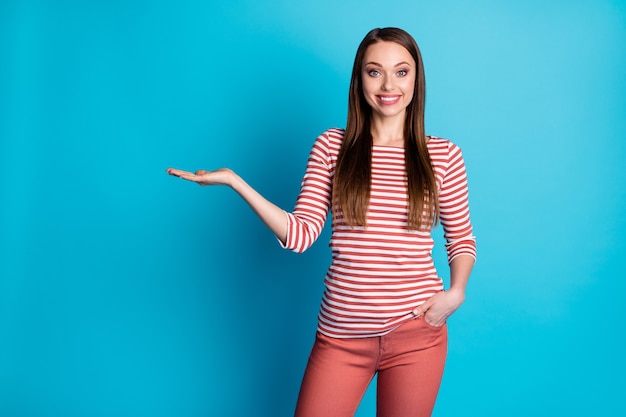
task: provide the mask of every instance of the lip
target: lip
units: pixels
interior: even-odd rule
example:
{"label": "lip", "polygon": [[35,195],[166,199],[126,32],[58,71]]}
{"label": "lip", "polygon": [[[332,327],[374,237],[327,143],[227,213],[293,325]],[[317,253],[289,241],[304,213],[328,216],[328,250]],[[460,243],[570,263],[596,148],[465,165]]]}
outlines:
{"label": "lip", "polygon": [[400,101],[401,97],[401,95],[376,95],[377,100],[380,104],[385,105],[392,105],[396,104]]}

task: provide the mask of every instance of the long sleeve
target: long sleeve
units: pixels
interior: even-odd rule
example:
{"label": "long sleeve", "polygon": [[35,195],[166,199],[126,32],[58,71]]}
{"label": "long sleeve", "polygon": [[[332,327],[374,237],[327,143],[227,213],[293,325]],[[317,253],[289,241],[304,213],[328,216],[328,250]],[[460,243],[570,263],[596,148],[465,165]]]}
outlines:
{"label": "long sleeve", "polygon": [[334,172],[334,162],[331,156],[331,148],[336,151],[340,145],[342,133],[339,129],[331,129],[318,137],[313,146],[309,156],[305,174],[301,184],[301,189],[293,213],[286,212],[288,221],[288,228],[286,241],[283,247],[299,253],[303,252],[311,246],[320,235],[330,210],[332,190],[332,179]]}
{"label": "long sleeve", "polygon": [[[430,230],[408,230],[407,225],[408,199],[404,149],[400,148],[374,145],[372,151],[371,192],[367,215],[367,227],[350,227],[340,218],[334,219],[330,244],[332,259],[324,280],[325,288],[319,313],[318,330],[327,336],[344,338],[378,336],[388,333],[403,322],[413,318],[412,310],[443,289],[443,282],[436,270],[431,254],[434,243]],[[343,138],[343,130],[331,129],[317,138],[310,153],[300,192],[293,212],[287,214],[287,233],[283,247],[298,252],[304,252],[319,237],[331,208],[332,187],[337,157]],[[475,242],[469,217],[467,181],[461,150],[446,139],[431,137],[428,146],[439,189],[440,216],[450,261],[461,254],[468,254],[475,257]]]}
{"label": "long sleeve", "polygon": [[460,147],[449,142],[447,169],[445,173],[439,195],[440,213],[440,220],[443,227],[449,263],[460,254],[466,254],[476,258],[476,240],[471,226],[468,197],[468,188],[466,170]]}

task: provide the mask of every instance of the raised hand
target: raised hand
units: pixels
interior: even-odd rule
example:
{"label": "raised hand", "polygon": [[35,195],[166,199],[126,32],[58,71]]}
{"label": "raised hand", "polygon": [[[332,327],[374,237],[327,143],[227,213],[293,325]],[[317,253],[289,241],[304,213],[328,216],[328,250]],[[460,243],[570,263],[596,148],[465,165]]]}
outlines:
{"label": "raised hand", "polygon": [[248,184],[232,170],[225,168],[218,169],[214,171],[199,170],[192,172],[171,168],[169,168],[165,171],[170,175],[175,176],[198,184],[203,186],[214,185],[225,185],[230,187],[240,195],[259,217],[278,238],[281,242],[286,243],[288,221],[286,213],[281,209],[266,199]]}
{"label": "raised hand", "polygon": [[186,180],[191,181],[203,186],[212,185],[225,185],[232,186],[232,182],[235,175],[233,171],[224,167],[214,171],[198,170],[194,172],[185,171],[173,168],[169,168],[165,171],[170,175],[175,176]]}

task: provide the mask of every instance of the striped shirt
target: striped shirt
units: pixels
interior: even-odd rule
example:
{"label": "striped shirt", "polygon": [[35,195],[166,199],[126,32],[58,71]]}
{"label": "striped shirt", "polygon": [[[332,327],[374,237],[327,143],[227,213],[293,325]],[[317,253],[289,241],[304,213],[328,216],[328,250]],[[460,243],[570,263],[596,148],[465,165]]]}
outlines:
{"label": "striped shirt", "polygon": [[[379,336],[387,333],[412,317],[412,310],[443,288],[443,283],[435,268],[431,254],[434,243],[429,230],[407,230],[408,197],[406,185],[407,181],[403,148],[373,145],[370,200],[366,216],[366,227],[348,227],[339,215],[333,219],[331,241],[332,261],[325,278],[325,287],[318,319],[318,330],[328,336],[342,338]],[[332,184],[336,162],[343,137],[343,129],[330,129],[318,137],[312,148],[294,211],[288,214],[288,231],[284,247],[301,253],[311,246],[321,232],[331,207]],[[469,215],[466,171],[460,148],[448,140],[430,136],[428,147],[438,186],[441,221],[449,262],[461,253],[476,257],[476,246]]]}

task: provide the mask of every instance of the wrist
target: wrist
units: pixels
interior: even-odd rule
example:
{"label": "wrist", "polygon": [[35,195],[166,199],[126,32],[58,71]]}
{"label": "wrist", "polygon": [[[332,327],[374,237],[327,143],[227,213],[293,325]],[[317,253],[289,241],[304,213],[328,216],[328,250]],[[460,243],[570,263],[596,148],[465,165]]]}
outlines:
{"label": "wrist", "polygon": [[243,183],[243,182],[242,178],[238,176],[235,172],[229,169],[225,169],[226,177],[225,185],[226,185],[233,189],[237,192],[241,187]]}
{"label": "wrist", "polygon": [[459,305],[462,304],[465,299],[465,291],[463,288],[455,287],[450,287],[446,292],[448,295],[453,297],[457,300]]}

